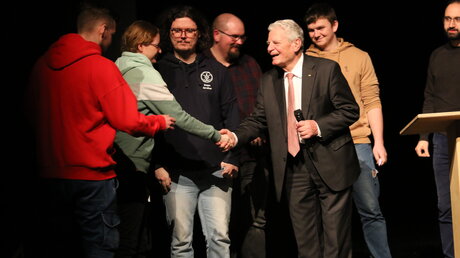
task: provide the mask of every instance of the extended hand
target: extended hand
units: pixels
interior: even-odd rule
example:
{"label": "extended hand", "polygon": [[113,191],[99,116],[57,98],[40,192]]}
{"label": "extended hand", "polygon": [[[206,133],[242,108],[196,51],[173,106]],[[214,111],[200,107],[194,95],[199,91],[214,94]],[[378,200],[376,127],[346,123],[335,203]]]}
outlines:
{"label": "extended hand", "polygon": [[166,124],[166,129],[174,129],[174,126],[176,119],[168,115],[160,115],[164,117]]}
{"label": "extended hand", "polygon": [[229,150],[235,146],[236,142],[236,140],[232,132],[227,129],[221,129],[220,131],[221,137],[220,141],[216,143],[222,150],[224,152],[228,151]]}

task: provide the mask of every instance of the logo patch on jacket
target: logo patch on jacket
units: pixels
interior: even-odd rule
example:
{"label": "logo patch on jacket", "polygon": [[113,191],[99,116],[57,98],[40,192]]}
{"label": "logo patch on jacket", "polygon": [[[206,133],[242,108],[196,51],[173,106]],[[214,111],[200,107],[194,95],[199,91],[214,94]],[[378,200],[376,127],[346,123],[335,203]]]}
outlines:
{"label": "logo patch on jacket", "polygon": [[213,76],[211,72],[207,71],[203,71],[200,75],[200,78],[204,84],[203,85],[203,89],[208,90],[212,90],[212,85],[210,84],[213,80]]}

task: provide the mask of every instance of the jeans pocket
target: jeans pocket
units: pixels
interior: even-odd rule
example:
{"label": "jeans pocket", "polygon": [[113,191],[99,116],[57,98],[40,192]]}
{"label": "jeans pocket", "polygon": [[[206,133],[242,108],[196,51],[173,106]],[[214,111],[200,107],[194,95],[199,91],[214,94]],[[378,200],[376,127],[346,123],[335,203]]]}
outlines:
{"label": "jeans pocket", "polygon": [[103,226],[103,238],[102,247],[105,249],[109,249],[109,250],[118,248],[119,242],[119,235],[118,228],[117,228],[120,223],[120,219],[118,215],[114,212],[104,212],[100,215],[102,216]]}

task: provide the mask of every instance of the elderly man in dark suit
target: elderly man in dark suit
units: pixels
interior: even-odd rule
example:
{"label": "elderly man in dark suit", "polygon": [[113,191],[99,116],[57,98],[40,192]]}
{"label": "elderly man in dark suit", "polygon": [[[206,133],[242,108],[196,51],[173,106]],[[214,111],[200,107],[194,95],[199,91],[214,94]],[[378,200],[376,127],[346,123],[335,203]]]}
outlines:
{"label": "elderly man in dark suit", "polygon": [[[277,199],[280,200],[282,195],[286,197],[289,208],[289,212],[298,249],[298,257],[351,257],[351,196],[350,187],[357,178],[360,170],[349,128],[359,117],[359,108],[337,63],[324,59],[303,55],[303,31],[293,20],[281,20],[270,24],[267,44],[274,68],[263,75],[254,112],[234,131],[235,141],[239,147],[258,136],[260,131],[268,129],[271,148],[271,156],[273,164],[273,175]],[[295,121],[294,110],[301,110]],[[231,133],[223,129],[222,133]]]}

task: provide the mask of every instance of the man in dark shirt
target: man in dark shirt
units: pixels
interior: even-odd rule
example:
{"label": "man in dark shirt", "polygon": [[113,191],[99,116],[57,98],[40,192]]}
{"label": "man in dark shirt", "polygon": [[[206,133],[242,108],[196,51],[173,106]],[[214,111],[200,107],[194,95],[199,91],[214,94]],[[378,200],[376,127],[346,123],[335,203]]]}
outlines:
{"label": "man in dark shirt", "polygon": [[[234,182],[234,192],[232,202],[232,213],[230,225],[230,235],[232,243],[232,253],[237,257],[265,257],[265,230],[266,222],[265,213],[268,183],[267,159],[269,153],[265,135],[261,135],[242,148],[240,159],[239,175]],[[212,26],[213,46],[203,53],[208,56],[215,59],[228,68],[237,99],[240,119],[244,119],[251,114],[254,109],[258,89],[262,73],[260,67],[254,58],[246,54],[241,54],[241,48],[246,40],[244,23],[235,15],[228,13],[222,13],[215,18]]]}
{"label": "man in dark shirt", "polygon": [[[193,257],[194,253],[192,244],[193,238],[194,214],[198,211],[206,243],[206,252],[208,257],[230,258],[230,241],[228,230],[231,208],[232,180],[238,168],[238,157],[230,153],[224,153],[212,142],[186,132],[179,128],[174,130],[164,134],[164,144],[156,146],[158,153],[155,173],[157,178],[170,177],[169,192],[164,195],[167,221],[171,231],[171,257]],[[236,128],[239,122],[238,109],[232,83],[226,68],[215,60],[204,55],[201,51],[208,48],[209,27],[204,16],[196,9],[190,6],[176,6],[165,11],[161,34],[165,54],[158,63],[158,69],[169,89],[184,110],[204,123],[212,125],[217,129],[229,127]]]}
{"label": "man in dark shirt", "polygon": [[[460,0],[451,0],[448,4],[445,10],[444,21],[444,26],[449,42],[433,51],[430,59],[424,96],[423,113],[458,111],[460,110],[460,75],[459,71],[460,63]],[[433,138],[433,166],[438,198],[438,217],[441,236],[442,248],[445,257],[454,257],[450,189],[450,162],[448,150],[448,143],[447,136],[442,133],[434,133]],[[420,139],[415,149],[418,156],[423,157],[430,157],[428,149],[429,145],[428,134],[420,135]]]}

